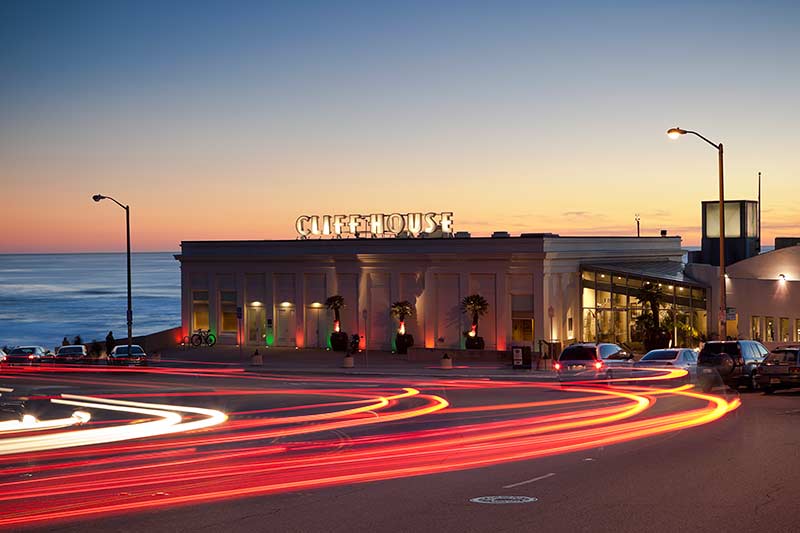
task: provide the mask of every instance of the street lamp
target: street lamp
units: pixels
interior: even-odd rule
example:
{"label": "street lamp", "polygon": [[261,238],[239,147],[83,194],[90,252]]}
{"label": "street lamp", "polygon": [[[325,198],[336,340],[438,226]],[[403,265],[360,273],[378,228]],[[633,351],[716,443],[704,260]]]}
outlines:
{"label": "street lamp", "polygon": [[681,136],[687,134],[692,134],[698,137],[717,149],[718,153],[719,197],[719,243],[720,266],[719,281],[720,285],[718,333],[720,340],[725,340],[727,331],[726,326],[726,316],[727,312],[726,299],[725,251],[724,196],[723,150],[723,143],[716,144],[697,132],[676,127],[668,130],[667,135],[672,139],[677,139]]}
{"label": "street lamp", "polygon": [[133,316],[132,311],[131,271],[130,224],[130,209],[128,205],[124,205],[112,197],[96,194],[92,198],[95,202],[99,202],[105,199],[109,199],[125,210],[126,216],[127,257],[127,341],[128,349],[127,353],[129,358],[131,355],[132,333]]}

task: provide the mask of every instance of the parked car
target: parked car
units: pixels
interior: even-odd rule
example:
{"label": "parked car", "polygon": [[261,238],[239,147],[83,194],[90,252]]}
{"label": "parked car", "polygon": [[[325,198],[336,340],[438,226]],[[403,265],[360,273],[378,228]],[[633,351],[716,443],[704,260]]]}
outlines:
{"label": "parked car", "polygon": [[6,363],[27,364],[38,364],[51,357],[50,351],[40,346],[20,346],[11,350],[6,356]]}
{"label": "parked car", "polygon": [[789,347],[781,347],[772,351],[757,368],[757,379],[759,386],[763,389],[766,394],[772,394],[775,390],[791,388],[800,388],[800,346],[791,346]]}
{"label": "parked car", "polygon": [[704,392],[709,392],[715,384],[721,382],[733,388],[743,385],[747,386],[749,390],[755,390],[758,386],[756,375],[757,368],[769,352],[760,342],[749,340],[738,340],[736,341],[710,341],[705,344],[699,354],[697,363],[698,383]]}
{"label": "parked car", "polygon": [[0,349],[0,363],[5,362],[6,358],[6,354],[4,350],[2,349]]}
{"label": "parked car", "polygon": [[640,369],[644,369],[660,367],[675,367],[685,369],[688,373],[686,381],[691,382],[696,380],[697,354],[693,349],[687,348],[669,348],[652,350],[643,356],[638,362],[634,363],[634,368]]}
{"label": "parked car", "polygon": [[84,345],[69,345],[60,347],[56,353],[55,360],[57,362],[87,362],[89,359],[87,350]]}
{"label": "parked car", "polygon": [[138,345],[131,345],[130,354],[128,352],[128,345],[119,345],[114,347],[110,354],[108,354],[107,361],[108,365],[121,364],[141,364],[143,365],[147,363],[147,356],[144,350]]}
{"label": "parked car", "polygon": [[571,345],[563,350],[554,366],[559,381],[573,381],[607,379],[624,376],[630,376],[633,366],[633,355],[628,353],[618,345],[610,343],[580,343]]}

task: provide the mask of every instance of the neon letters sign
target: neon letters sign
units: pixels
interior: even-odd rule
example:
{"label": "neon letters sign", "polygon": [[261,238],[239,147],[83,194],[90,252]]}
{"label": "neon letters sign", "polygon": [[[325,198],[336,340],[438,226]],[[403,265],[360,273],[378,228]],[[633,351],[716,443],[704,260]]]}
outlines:
{"label": "neon letters sign", "polygon": [[453,212],[434,213],[402,213],[361,215],[357,214],[345,215],[304,215],[297,218],[295,227],[299,236],[303,238],[311,236],[329,236],[340,237],[344,235],[351,235],[355,237],[364,236],[397,235],[403,233],[416,237],[422,234],[430,234],[439,229],[445,234],[450,234],[453,230]]}

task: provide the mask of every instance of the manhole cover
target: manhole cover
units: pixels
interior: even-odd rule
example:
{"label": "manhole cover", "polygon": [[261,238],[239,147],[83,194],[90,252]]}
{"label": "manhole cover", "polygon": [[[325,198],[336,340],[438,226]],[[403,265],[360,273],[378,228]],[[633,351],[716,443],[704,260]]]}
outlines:
{"label": "manhole cover", "polygon": [[517,504],[532,503],[538,501],[538,499],[534,497],[520,496],[485,496],[483,497],[478,497],[470,499],[470,502],[485,504]]}

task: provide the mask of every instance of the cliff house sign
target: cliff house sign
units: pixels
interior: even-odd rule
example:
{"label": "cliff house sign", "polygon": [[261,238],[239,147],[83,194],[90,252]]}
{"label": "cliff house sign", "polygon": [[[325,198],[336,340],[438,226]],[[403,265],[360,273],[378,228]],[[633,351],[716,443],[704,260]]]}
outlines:
{"label": "cliff house sign", "polygon": [[393,236],[404,234],[414,237],[431,234],[438,230],[445,234],[453,233],[453,212],[427,213],[408,213],[376,214],[362,215],[358,214],[342,215],[304,215],[297,218],[295,227],[299,237],[303,239],[313,236],[331,236],[335,238],[342,238],[342,236],[367,237]]}

